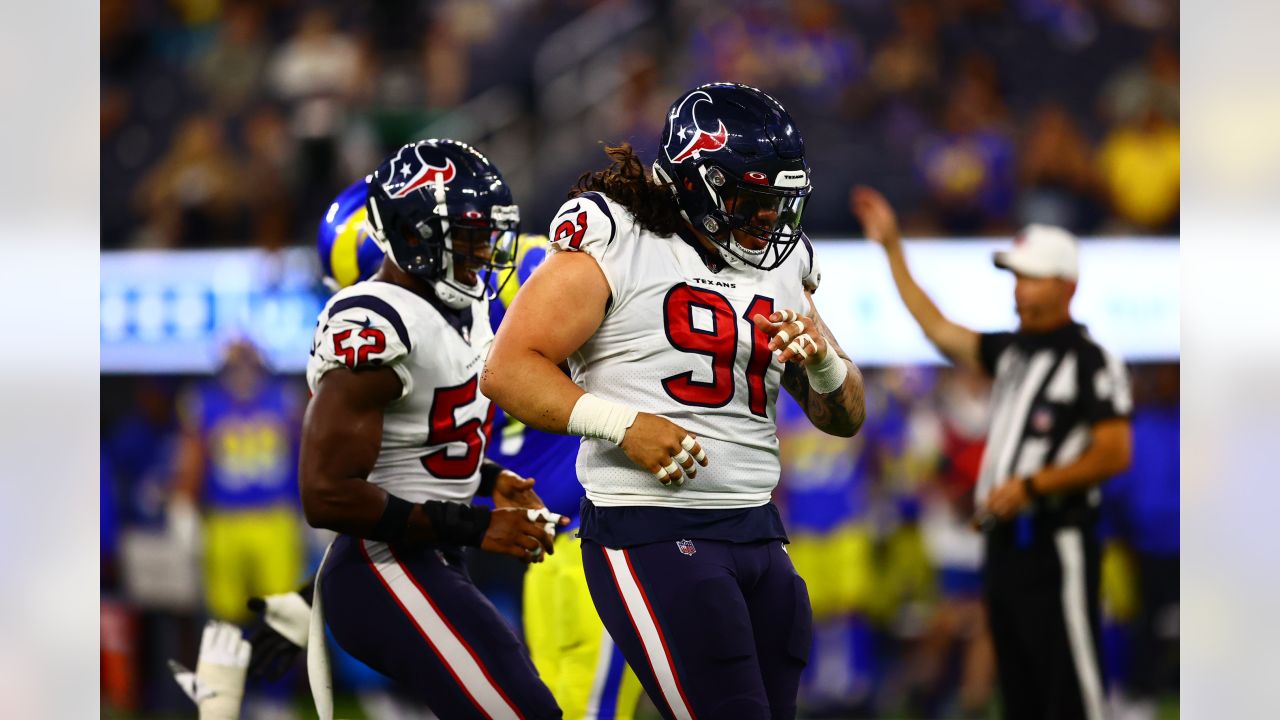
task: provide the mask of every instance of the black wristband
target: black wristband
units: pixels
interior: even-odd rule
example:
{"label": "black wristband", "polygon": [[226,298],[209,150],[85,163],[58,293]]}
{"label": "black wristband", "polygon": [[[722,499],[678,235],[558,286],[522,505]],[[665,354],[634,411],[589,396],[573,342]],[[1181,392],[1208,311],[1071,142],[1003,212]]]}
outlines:
{"label": "black wristband", "polygon": [[506,469],[492,460],[485,459],[482,463],[480,469],[480,483],[475,494],[479,496],[489,497],[493,494],[499,475]]}
{"label": "black wristband", "polygon": [[1036,500],[1040,495],[1039,491],[1035,488],[1033,481],[1033,476],[1027,475],[1022,478],[1022,484],[1026,495],[1029,500],[1032,501]]}
{"label": "black wristband", "polygon": [[386,505],[378,522],[367,537],[371,539],[393,543],[402,540],[407,527],[413,504],[399,497],[388,494]]}
{"label": "black wristband", "polygon": [[435,541],[442,544],[476,546],[480,545],[489,526],[490,518],[490,509],[482,506],[476,506],[453,502],[427,501],[421,505],[430,521]]}

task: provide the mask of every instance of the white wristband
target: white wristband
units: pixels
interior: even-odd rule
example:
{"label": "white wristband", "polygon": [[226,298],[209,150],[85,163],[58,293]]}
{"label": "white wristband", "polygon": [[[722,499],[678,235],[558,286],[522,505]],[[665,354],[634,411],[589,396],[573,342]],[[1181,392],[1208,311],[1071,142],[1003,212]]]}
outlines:
{"label": "white wristband", "polygon": [[829,348],[825,358],[821,361],[805,368],[811,389],[820,394],[826,394],[832,392],[841,387],[845,380],[848,372],[847,365],[838,355]]}
{"label": "white wristband", "polygon": [[619,446],[627,430],[635,420],[637,411],[629,407],[600,398],[590,393],[584,393],[577,401],[571,413],[566,430],[570,434],[607,440]]}

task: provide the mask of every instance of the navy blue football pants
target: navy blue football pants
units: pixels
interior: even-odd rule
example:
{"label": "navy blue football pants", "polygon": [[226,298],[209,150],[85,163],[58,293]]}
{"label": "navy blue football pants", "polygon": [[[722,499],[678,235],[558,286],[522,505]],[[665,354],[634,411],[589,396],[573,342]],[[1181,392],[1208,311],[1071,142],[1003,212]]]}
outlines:
{"label": "navy blue football pants", "polygon": [[376,541],[340,536],[334,543],[322,571],[320,587],[324,617],[337,642],[353,656],[420,697],[442,718],[561,718],[560,708],[530,662],[526,648],[495,608],[470,581],[457,548],[431,548],[407,550]]}
{"label": "navy blue football pants", "polygon": [[794,717],[800,676],[810,655],[812,618],[806,585],[795,570],[780,541],[733,543],[699,539],[661,542],[622,549],[610,549],[586,539],[582,545],[584,569],[595,607],[614,641],[643,684],[648,695],[665,718],[687,718],[747,720]]}

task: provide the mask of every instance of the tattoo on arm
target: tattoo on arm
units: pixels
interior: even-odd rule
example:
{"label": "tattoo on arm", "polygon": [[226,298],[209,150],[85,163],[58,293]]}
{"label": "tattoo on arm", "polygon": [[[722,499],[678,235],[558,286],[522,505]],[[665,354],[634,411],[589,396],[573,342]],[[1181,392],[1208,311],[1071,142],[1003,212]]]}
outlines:
{"label": "tattoo on arm", "polygon": [[841,388],[825,395],[812,391],[805,370],[799,364],[789,363],[784,368],[781,384],[799,403],[814,426],[830,434],[847,437],[855,435],[865,420],[865,403],[863,379],[860,371],[834,339],[833,335],[817,313],[815,307],[813,317],[817,329],[826,338],[830,350],[848,365],[848,376]]}

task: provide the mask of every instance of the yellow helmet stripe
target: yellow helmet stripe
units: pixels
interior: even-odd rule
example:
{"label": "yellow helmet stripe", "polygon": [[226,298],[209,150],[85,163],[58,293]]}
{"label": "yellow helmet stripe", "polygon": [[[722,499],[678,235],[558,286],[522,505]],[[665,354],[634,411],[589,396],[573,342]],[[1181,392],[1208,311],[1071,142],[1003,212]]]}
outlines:
{"label": "yellow helmet stripe", "polygon": [[353,284],[359,279],[360,271],[358,259],[359,242],[362,238],[362,231],[367,211],[365,207],[360,207],[350,215],[344,224],[336,234],[330,253],[330,265],[333,277],[340,287],[346,287]]}
{"label": "yellow helmet stripe", "polygon": [[506,271],[499,279],[501,289],[500,298],[503,305],[509,307],[520,287],[520,283],[516,277],[507,282],[507,274],[517,272],[527,252],[532,248],[549,246],[549,241],[546,235],[540,235],[520,234],[516,265],[510,270]]}

